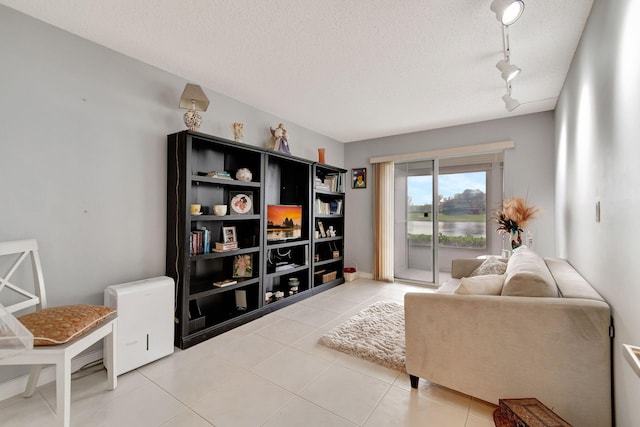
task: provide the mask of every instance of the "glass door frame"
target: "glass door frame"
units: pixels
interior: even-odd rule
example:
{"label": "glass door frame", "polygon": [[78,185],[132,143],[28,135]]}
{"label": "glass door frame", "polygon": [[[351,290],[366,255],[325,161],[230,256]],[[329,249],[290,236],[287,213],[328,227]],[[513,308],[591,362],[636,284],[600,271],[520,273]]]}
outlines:
{"label": "glass door frame", "polygon": [[[416,283],[431,286],[438,286],[439,280],[439,261],[438,254],[439,238],[438,234],[439,230],[439,201],[437,196],[438,192],[438,178],[439,158],[431,158],[412,161],[395,162],[395,170],[402,170],[406,175],[402,176],[405,182],[403,198],[402,196],[404,218],[402,223],[406,234],[408,234],[409,212],[408,198],[409,194],[409,189],[408,182],[411,175],[408,167],[406,168],[397,168],[398,165],[407,165],[419,163],[429,163],[428,167],[424,168],[431,170],[429,175],[424,173],[413,176],[431,176],[431,200],[427,202],[431,207],[431,259],[431,275],[430,280],[423,280],[406,277],[399,277],[397,274],[397,269],[394,269],[394,279],[401,281]],[[404,235],[406,248],[405,254],[406,268],[409,269],[410,247],[408,236]],[[393,214],[397,214],[396,210]]]}

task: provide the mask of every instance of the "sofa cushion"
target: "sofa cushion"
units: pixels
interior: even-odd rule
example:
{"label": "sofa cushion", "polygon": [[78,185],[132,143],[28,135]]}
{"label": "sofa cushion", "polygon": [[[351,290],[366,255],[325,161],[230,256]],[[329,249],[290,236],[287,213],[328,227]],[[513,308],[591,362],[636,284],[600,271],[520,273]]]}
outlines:
{"label": "sofa cushion", "polygon": [[471,273],[471,277],[491,274],[495,274],[500,275],[505,273],[508,264],[499,260],[495,257],[489,257],[478,267]]}
{"label": "sofa cushion", "polygon": [[501,295],[502,290],[505,278],[505,275],[491,274],[472,277],[462,278],[458,287],[454,290],[453,294],[474,295]]}
{"label": "sofa cushion", "polygon": [[556,282],[561,295],[565,298],[580,298],[601,301],[605,301],[598,293],[578,272],[566,259],[552,258],[545,258],[545,261]]}
{"label": "sofa cushion", "polygon": [[505,281],[502,290],[502,295],[509,296],[548,297],[558,297],[558,289],[554,279],[541,256],[527,247],[521,247],[514,252],[507,265]]}

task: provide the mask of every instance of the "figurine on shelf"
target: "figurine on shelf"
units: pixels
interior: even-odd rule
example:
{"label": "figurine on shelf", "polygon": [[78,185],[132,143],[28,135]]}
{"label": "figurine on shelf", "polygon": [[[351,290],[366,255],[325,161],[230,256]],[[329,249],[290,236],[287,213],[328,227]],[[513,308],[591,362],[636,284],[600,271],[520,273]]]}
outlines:
{"label": "figurine on shelf", "polygon": [[291,155],[288,142],[286,130],[281,122],[278,127],[274,129],[270,127],[270,131],[272,136],[269,145],[269,149]]}
{"label": "figurine on shelf", "polygon": [[334,230],[333,226],[329,226],[328,230],[327,231],[327,236],[330,237],[336,237],[336,230]]}
{"label": "figurine on shelf", "polygon": [[243,136],[243,123],[235,122],[231,124],[233,132],[235,142],[236,141],[239,142],[242,140]]}

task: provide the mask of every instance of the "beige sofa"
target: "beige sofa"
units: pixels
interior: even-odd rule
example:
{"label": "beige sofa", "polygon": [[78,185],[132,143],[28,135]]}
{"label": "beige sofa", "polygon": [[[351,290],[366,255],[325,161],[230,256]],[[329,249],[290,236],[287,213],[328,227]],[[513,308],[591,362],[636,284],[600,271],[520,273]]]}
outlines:
{"label": "beige sofa", "polygon": [[[499,295],[456,294],[464,277],[468,276],[485,261],[481,259],[453,260],[452,279],[437,293],[409,293],[405,295],[406,366],[414,389],[418,386],[419,377],[494,404],[505,398],[536,398],[575,427],[612,425],[611,372],[611,316],[609,306],[566,260],[542,258],[530,249],[522,248],[515,252],[507,265]],[[548,295],[550,290],[557,296],[512,296],[531,294]]]}

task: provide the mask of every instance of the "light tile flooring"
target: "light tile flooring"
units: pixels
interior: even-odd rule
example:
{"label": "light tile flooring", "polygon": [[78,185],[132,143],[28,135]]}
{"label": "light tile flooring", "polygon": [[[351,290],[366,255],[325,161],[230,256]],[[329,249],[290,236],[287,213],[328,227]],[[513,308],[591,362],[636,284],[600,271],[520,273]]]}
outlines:
{"label": "light tile flooring", "polygon": [[[431,290],[409,285],[384,283],[359,279],[292,305],[183,351],[178,350],[172,355],[119,377],[117,390],[105,391],[106,373],[102,371],[72,381],[71,421],[73,426],[195,426],[263,426],[286,427],[367,426],[491,427],[495,406],[422,380],[418,390],[411,390],[408,375],[322,347],[316,342],[323,334],[374,302],[383,300],[401,302],[406,291],[430,292]],[[39,388],[34,396],[27,399],[17,396],[0,402],[0,425],[5,426],[54,426],[53,410],[55,393],[54,383],[49,383]]]}

